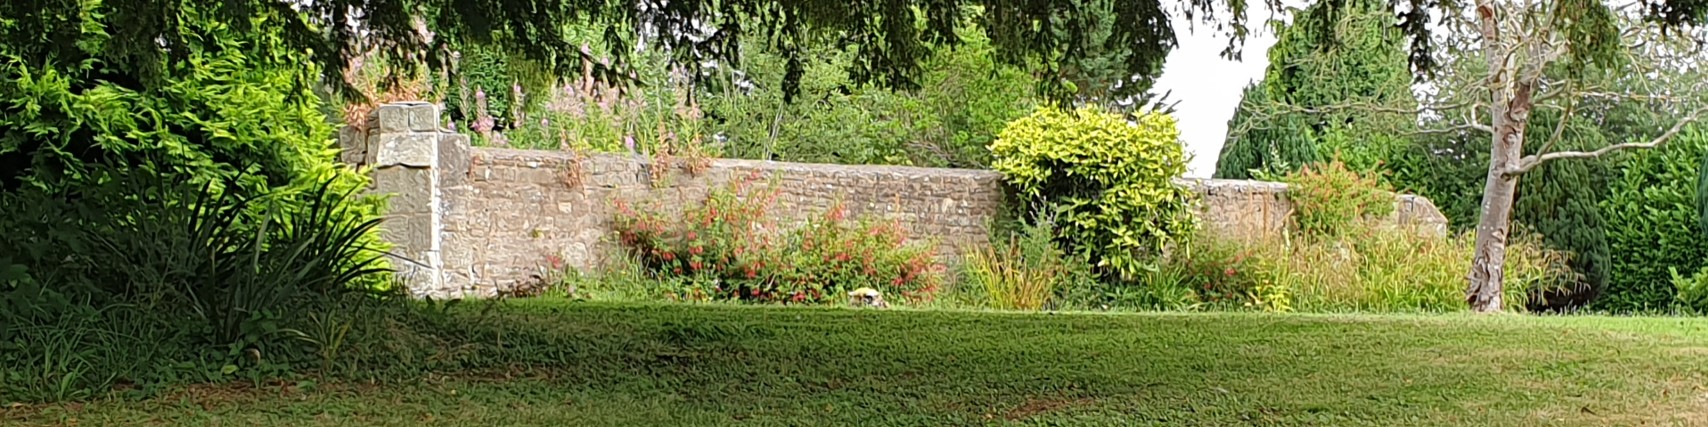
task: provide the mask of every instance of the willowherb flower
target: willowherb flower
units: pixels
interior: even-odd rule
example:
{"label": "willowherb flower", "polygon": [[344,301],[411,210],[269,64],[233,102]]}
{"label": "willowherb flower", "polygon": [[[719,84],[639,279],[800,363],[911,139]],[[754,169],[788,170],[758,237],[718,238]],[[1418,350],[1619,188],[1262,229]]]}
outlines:
{"label": "willowherb flower", "polygon": [[521,128],[525,120],[525,113],[522,108],[524,104],[524,95],[522,87],[518,84],[513,84],[513,94],[511,106],[511,112],[513,121],[512,128]]}
{"label": "willowherb flower", "polygon": [[476,106],[475,111],[476,117],[475,121],[471,124],[471,129],[482,135],[488,134],[495,126],[494,120],[489,114],[485,91],[477,88],[476,95]]}

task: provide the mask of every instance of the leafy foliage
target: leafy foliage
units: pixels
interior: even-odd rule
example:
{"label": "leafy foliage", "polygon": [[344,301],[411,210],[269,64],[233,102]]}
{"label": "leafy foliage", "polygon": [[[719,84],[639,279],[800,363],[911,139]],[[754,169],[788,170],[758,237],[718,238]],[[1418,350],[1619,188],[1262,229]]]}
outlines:
{"label": "leafy foliage", "polygon": [[922,166],[985,167],[990,161],[986,147],[1006,123],[1027,113],[1032,105],[1031,87],[1037,83],[1020,68],[1000,63],[990,42],[970,21],[956,28],[964,42],[956,46],[936,46],[922,64],[922,84],[916,90],[906,91],[859,83],[846,72],[858,49],[825,43],[811,46],[800,70],[800,93],[793,103],[784,102],[783,83],[788,74],[788,59],[775,49],[753,49],[743,55],[743,70],[726,89],[703,96],[715,133],[724,138],[728,153],[736,157],[819,163],[868,164],[906,164]]}
{"label": "leafy foliage", "polygon": [[1351,170],[1337,159],[1326,164],[1306,167],[1283,178],[1289,185],[1286,196],[1295,208],[1291,217],[1294,226],[1304,235],[1336,238],[1356,222],[1385,217],[1393,212],[1393,193],[1381,183],[1375,174],[1366,174]]}
{"label": "leafy foliage", "polygon": [[1464,131],[1460,132],[1443,132],[1417,136],[1388,162],[1390,182],[1398,189],[1423,196],[1431,200],[1448,220],[1450,229],[1463,232],[1473,226],[1478,219],[1489,159],[1489,139],[1486,133]]}
{"label": "leafy foliage", "polygon": [[1695,315],[1708,314],[1708,267],[1700,270],[1689,276],[1680,275],[1676,268],[1670,267],[1668,271],[1671,276],[1671,283],[1675,290],[1674,307],[1678,312]]}
{"label": "leafy foliage", "polygon": [[[513,128],[521,124],[526,112],[534,111],[550,79],[541,78],[528,61],[486,45],[469,43],[457,46],[455,73],[446,73],[449,81],[437,83],[443,88],[447,115],[454,120],[459,119],[472,126],[481,112],[491,116],[492,126],[498,128]],[[477,104],[485,104],[485,110],[476,112]]]}
{"label": "leafy foliage", "polygon": [[[333,163],[332,130],[314,88],[315,70],[303,66],[308,53],[284,49],[286,35],[274,30],[286,14],[244,14],[245,22],[223,21],[228,4],[195,4],[178,10],[176,60],[159,69],[153,85],[139,85],[122,62],[84,61],[72,69],[56,68],[34,56],[30,38],[0,42],[0,164],[0,233],[20,240],[0,248],[7,272],[0,286],[0,339],[10,351],[0,351],[0,393],[56,400],[104,389],[116,381],[148,384],[275,376],[314,354],[315,345],[303,340],[297,323],[341,300],[369,298],[386,268],[376,230],[380,201],[355,195],[367,183],[360,173]],[[86,55],[105,55],[106,15],[69,16],[88,31],[79,36]]]}
{"label": "leafy foliage", "polygon": [[[119,180],[80,189],[81,198],[73,204],[39,188],[0,194],[1,231],[32,239],[29,243],[0,249],[0,259],[9,259],[8,285],[0,293],[10,309],[0,315],[0,340],[15,351],[0,359],[1,371],[26,365],[83,366],[74,372],[57,369],[18,379],[21,389],[1,390],[46,399],[66,398],[68,390],[98,390],[120,379],[136,383],[173,382],[186,376],[199,381],[219,380],[234,374],[274,375],[307,358],[321,345],[304,341],[303,320],[334,303],[373,294],[383,265],[369,238],[379,219],[350,212],[362,208],[351,192],[337,192],[326,185],[259,198],[215,191],[210,185],[157,179],[144,175],[125,175]],[[59,354],[56,345],[66,345],[89,350]]]}
{"label": "leafy foliage", "polygon": [[1227,179],[1253,179],[1262,174],[1284,174],[1301,166],[1317,162],[1320,158],[1316,142],[1307,129],[1306,117],[1298,114],[1262,114],[1258,111],[1277,109],[1278,104],[1262,84],[1255,84],[1246,86],[1240,103],[1228,125],[1230,132],[1240,129],[1251,129],[1238,141],[1231,138],[1223,142],[1213,177]]}
{"label": "leafy foliage", "polygon": [[[273,49],[278,42],[273,34],[241,34],[242,25],[269,25],[282,18],[263,15],[243,24],[214,21],[215,13],[189,9],[194,24],[180,28],[197,41],[182,47],[188,61],[164,70],[164,84],[143,91],[106,76],[123,71],[108,63],[89,62],[74,70],[41,67],[14,44],[0,45],[0,91],[7,99],[0,129],[9,129],[0,140],[0,182],[5,189],[27,184],[54,189],[102,180],[109,167],[143,168],[157,173],[196,176],[200,181],[246,173],[251,177],[230,191],[251,191],[292,183],[300,177],[338,174],[328,160],[332,154],[331,131],[319,108],[319,99],[310,90],[313,73],[301,66],[304,54]],[[93,28],[100,28],[96,22],[85,22]]]}
{"label": "leafy foliage", "polygon": [[1409,111],[1417,104],[1411,92],[1412,75],[1404,57],[1405,36],[1391,24],[1392,11],[1384,1],[1353,0],[1339,6],[1317,3],[1299,13],[1296,21],[1282,30],[1276,45],[1269,50],[1269,66],[1261,83],[1248,88],[1232,120],[1215,175],[1219,178],[1246,179],[1255,171],[1283,174],[1295,168],[1336,157],[1358,171],[1373,171],[1406,142],[1405,135],[1415,128],[1412,115],[1387,112],[1378,109]]}
{"label": "leafy foliage", "polygon": [[[1180,281],[1197,293],[1207,307],[1266,311],[1333,312],[1447,312],[1464,310],[1463,274],[1471,257],[1473,237],[1465,234],[1445,238],[1397,231],[1370,221],[1357,221],[1344,228],[1337,239],[1287,239],[1282,237],[1236,240],[1213,236],[1192,240],[1193,249],[1177,253],[1171,263],[1190,267]],[[1524,310],[1531,296],[1560,285],[1572,275],[1562,254],[1542,247],[1534,238],[1522,236],[1508,246],[1506,309]]]}
{"label": "leafy foliage", "polygon": [[1608,285],[1594,305],[1598,309],[1618,312],[1664,310],[1672,306],[1675,293],[1670,284],[1669,267],[1684,271],[1697,271],[1708,261],[1708,242],[1701,238],[1703,233],[1696,209],[1696,181],[1704,152],[1708,152],[1708,133],[1696,129],[1659,149],[1627,154],[1614,168],[1607,199],[1601,203],[1607,229],[1608,245],[1613,255]]}
{"label": "leafy foliage", "polygon": [[[1545,164],[1525,174],[1520,181],[1513,217],[1529,231],[1540,234],[1544,245],[1569,253],[1571,266],[1577,277],[1575,284],[1554,290],[1559,291],[1533,300],[1533,309],[1571,309],[1585,306],[1606,286],[1612,262],[1606,236],[1606,228],[1599,203],[1606,198],[1607,186],[1606,162],[1595,158]],[[1573,120],[1561,134],[1562,140],[1554,145],[1561,150],[1584,150],[1607,145],[1598,130],[1581,120]],[[1558,113],[1547,111],[1536,114],[1531,123],[1539,129],[1555,129],[1560,119]],[[1527,150],[1533,153],[1544,144],[1528,144]]]}
{"label": "leafy foliage", "polygon": [[995,160],[993,169],[1004,174],[1025,200],[1044,203],[1047,209],[1060,213],[1061,238],[1072,249],[1085,255],[1109,277],[1133,278],[1152,265],[1149,260],[1162,253],[1163,249],[1194,228],[1196,222],[1189,207],[1190,191],[1171,182],[1185,171],[1185,161],[1173,117],[1149,112],[1128,118],[1093,107],[1067,111],[1046,107],[1009,124],[990,147]]}
{"label": "leafy foliage", "polygon": [[1708,232],[1708,156],[1703,156],[1701,169],[1699,173],[1697,188],[1697,207],[1699,218],[1699,229]]}
{"label": "leafy foliage", "polygon": [[861,287],[871,287],[910,302],[928,301],[942,286],[941,266],[932,261],[936,245],[909,240],[899,225],[868,220],[848,221],[844,207],[837,206],[799,227],[780,234],[768,214],[777,194],[775,188],[749,189],[756,177],[736,180],[728,190],[711,191],[703,205],[688,209],[679,216],[661,212],[639,211],[620,201],[614,225],[621,244],[637,256],[643,266],[655,277],[663,279],[685,279],[683,288],[670,290],[669,297],[686,300],[736,300],[766,302],[815,303],[843,301],[844,292]]}
{"label": "leafy foliage", "polygon": [[[1206,307],[1279,311],[1335,312],[1354,311],[1379,312],[1443,312],[1463,309],[1463,273],[1471,259],[1473,235],[1463,234],[1442,238],[1382,223],[1393,208],[1392,193],[1373,177],[1347,169],[1336,160],[1326,164],[1306,167],[1281,178],[1290,184],[1287,196],[1295,204],[1291,217],[1301,233],[1254,236],[1208,235],[1192,239],[1190,246],[1171,255],[1170,264],[1178,267],[1171,275],[1152,275],[1168,286],[1186,286]],[[1535,295],[1555,293],[1575,277],[1563,253],[1543,247],[1535,235],[1520,235],[1508,246],[1506,302],[1510,309],[1524,309]]]}
{"label": "leafy foliage", "polygon": [[[744,34],[761,34],[778,45],[792,61],[805,57],[801,49],[813,37],[836,34],[851,44],[864,46],[851,69],[856,80],[905,87],[915,83],[929,44],[959,42],[953,28],[968,9],[985,8],[984,27],[1006,64],[1041,64],[1046,75],[1056,74],[1064,58],[1082,58],[1100,45],[1128,53],[1122,60],[1126,75],[1149,75],[1175,44],[1174,17],[1210,23],[1232,38],[1223,55],[1234,56],[1248,31],[1245,13],[1223,13],[1247,8],[1244,1],[1187,0],[1171,5],[1159,1],[1113,2],[1109,16],[1062,11],[1094,10],[1098,0],[924,0],[877,2],[747,0],[697,3],[613,2],[591,0],[401,1],[332,0],[304,3],[281,0],[240,0],[223,3],[216,20],[236,23],[241,31],[276,30],[288,51],[311,51],[333,86],[341,87],[347,61],[374,49],[402,62],[450,63],[445,46],[465,42],[489,43],[503,51],[516,52],[557,75],[571,75],[591,60],[573,41],[581,35],[575,23],[597,23],[607,28],[599,38],[617,57],[613,64],[596,66],[608,81],[618,79],[627,54],[639,43],[666,46],[679,64],[697,68],[707,59],[736,63]],[[100,59],[123,72],[124,80],[146,83],[180,60],[194,38],[181,31],[183,11],[198,3],[181,0],[140,0],[113,7],[98,1],[48,0],[0,7],[0,36],[25,52],[29,63],[67,71],[89,59]],[[1445,4],[1411,0],[1399,26],[1412,41],[1411,62],[1424,71],[1436,68],[1429,15],[1440,10],[1462,10],[1458,1]],[[1647,16],[1674,28],[1708,19],[1708,7],[1696,0],[1654,0],[1645,2]],[[124,36],[82,40],[89,28],[78,16],[96,17],[101,28],[124,28]],[[1596,46],[1595,31],[1571,31],[1573,45]],[[285,20],[259,26],[250,17],[292,11]],[[1110,22],[1108,37],[1089,37],[1104,21]],[[1600,23],[1579,13],[1572,22]],[[793,93],[795,79],[785,79],[786,93]],[[1339,9],[1348,0],[1333,0],[1328,9]],[[1279,2],[1265,2],[1272,11],[1282,8]]]}

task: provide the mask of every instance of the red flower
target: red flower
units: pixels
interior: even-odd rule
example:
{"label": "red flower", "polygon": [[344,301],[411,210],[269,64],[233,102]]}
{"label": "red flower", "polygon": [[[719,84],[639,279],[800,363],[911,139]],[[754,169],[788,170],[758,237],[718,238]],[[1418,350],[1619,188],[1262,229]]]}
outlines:
{"label": "red flower", "polygon": [[1236,272],[1233,268],[1229,267],[1224,270],[1224,274],[1229,277],[1233,276],[1237,273]]}

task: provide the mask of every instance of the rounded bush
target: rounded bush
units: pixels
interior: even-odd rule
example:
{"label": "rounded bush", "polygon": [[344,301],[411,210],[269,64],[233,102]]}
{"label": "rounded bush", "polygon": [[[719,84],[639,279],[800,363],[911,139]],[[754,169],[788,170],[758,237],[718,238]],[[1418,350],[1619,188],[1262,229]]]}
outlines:
{"label": "rounded bush", "polygon": [[1129,117],[1092,107],[1068,111],[1045,107],[1009,124],[990,146],[993,157],[992,169],[1001,172],[1026,202],[1041,202],[1060,215],[1060,235],[1069,248],[1085,254],[1104,275],[1130,280],[1151,266],[1150,259],[1193,228],[1196,222],[1189,208],[1190,191],[1171,182],[1186,171],[1186,161],[1175,119],[1165,114],[1141,113]]}

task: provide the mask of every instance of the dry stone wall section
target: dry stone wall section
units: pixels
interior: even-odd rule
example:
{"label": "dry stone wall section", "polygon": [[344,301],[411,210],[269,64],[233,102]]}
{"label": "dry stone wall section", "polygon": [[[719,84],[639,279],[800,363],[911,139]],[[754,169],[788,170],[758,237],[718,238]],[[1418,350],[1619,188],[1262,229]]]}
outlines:
{"label": "dry stone wall section", "polygon": [[[384,237],[394,244],[399,266],[415,295],[439,298],[485,297],[544,276],[551,264],[585,270],[596,268],[605,256],[617,250],[610,238],[615,201],[656,204],[668,210],[702,202],[709,190],[752,176],[775,180],[779,192],[772,219],[782,226],[797,223],[840,202],[852,217],[866,216],[897,221],[916,237],[939,241],[943,257],[953,257],[965,249],[988,244],[989,228],[1008,200],[999,174],[990,171],[882,166],[825,165],[718,159],[694,175],[674,163],[662,181],[652,180],[654,163],[644,156],[600,154],[584,156],[565,152],[469,147],[468,138],[440,128],[438,107],[424,103],[395,103],[376,108],[364,130],[345,129],[341,136],[345,162],[373,167],[374,192],[390,194],[391,209],[384,221]],[[1201,194],[1200,212],[1206,226],[1224,233],[1255,237],[1283,229],[1289,209],[1282,184],[1246,181],[1179,180]],[[1446,221],[1426,198],[1397,196],[1394,222],[1435,234],[1444,233]]]}

